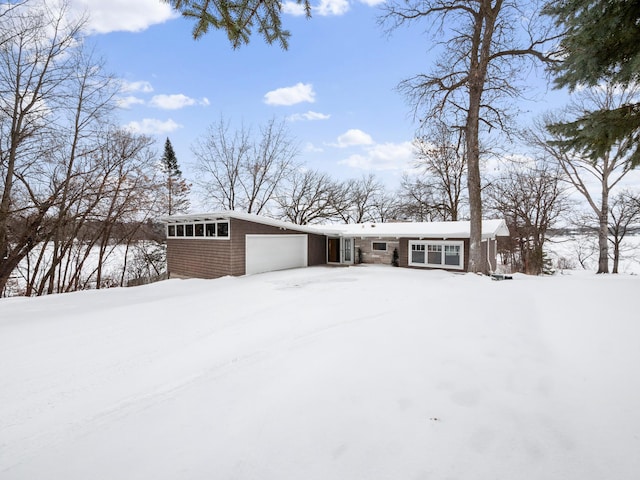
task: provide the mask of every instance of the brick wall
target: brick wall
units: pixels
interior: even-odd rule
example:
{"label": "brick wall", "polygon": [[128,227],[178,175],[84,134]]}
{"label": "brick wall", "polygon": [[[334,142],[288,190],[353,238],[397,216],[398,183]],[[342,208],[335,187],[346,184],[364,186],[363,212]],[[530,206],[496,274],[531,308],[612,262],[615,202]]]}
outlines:
{"label": "brick wall", "polygon": [[[167,268],[170,276],[174,277],[216,278],[227,275],[239,276],[246,274],[245,263],[246,234],[299,234],[303,232],[231,218],[230,223],[230,239],[188,239],[184,238],[176,239],[167,239]],[[321,235],[308,234],[308,265],[317,265],[326,263],[326,237]]]}
{"label": "brick wall", "polygon": [[170,277],[190,277],[210,279],[232,274],[230,258],[231,246],[231,240],[215,239],[167,239],[167,269]]}
{"label": "brick wall", "polygon": [[[398,248],[400,254],[399,244],[399,240],[395,238],[385,238],[377,239],[363,238],[365,239],[355,238],[356,260],[358,260],[358,249],[361,249],[362,253],[362,263],[375,264],[384,264],[391,265],[394,248]],[[375,242],[384,242],[388,245],[386,251],[377,250],[373,250],[372,245]]]}

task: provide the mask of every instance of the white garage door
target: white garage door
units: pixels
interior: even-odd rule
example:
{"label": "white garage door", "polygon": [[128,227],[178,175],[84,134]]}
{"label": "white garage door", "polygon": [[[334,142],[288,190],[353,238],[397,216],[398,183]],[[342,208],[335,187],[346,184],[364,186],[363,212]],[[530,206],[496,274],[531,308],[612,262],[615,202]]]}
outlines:
{"label": "white garage door", "polygon": [[271,271],[302,267],[306,267],[308,262],[307,247],[307,235],[299,235],[246,235],[246,274],[252,274]]}

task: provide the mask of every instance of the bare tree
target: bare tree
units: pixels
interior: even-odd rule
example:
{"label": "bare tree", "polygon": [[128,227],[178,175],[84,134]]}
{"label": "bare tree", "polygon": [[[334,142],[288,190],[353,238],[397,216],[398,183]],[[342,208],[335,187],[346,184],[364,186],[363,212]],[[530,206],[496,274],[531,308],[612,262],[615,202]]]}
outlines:
{"label": "bare tree", "polygon": [[623,191],[612,198],[609,211],[610,219],[608,228],[613,249],[613,268],[612,273],[618,273],[623,239],[633,226],[637,226],[640,222],[640,196],[629,191]]}
{"label": "bare tree", "polygon": [[437,187],[432,183],[430,178],[421,177],[413,177],[405,174],[402,178],[398,194],[401,210],[403,220],[411,220],[421,222],[441,220],[441,211],[438,207]]}
{"label": "bare tree", "polygon": [[362,223],[368,221],[374,221],[375,217],[374,210],[376,197],[383,192],[384,188],[381,183],[377,180],[373,174],[368,175],[364,175],[359,179],[349,180],[342,184],[343,195],[334,197],[336,201],[334,205],[338,217],[345,223]]}
{"label": "bare tree", "polygon": [[402,217],[402,205],[400,200],[394,192],[391,192],[384,190],[375,194],[372,203],[372,210],[371,214],[373,218],[373,221],[382,223],[395,221],[399,221]]}
{"label": "bare tree", "polygon": [[51,7],[45,2],[37,5],[23,4],[8,11],[0,18],[0,29],[3,33],[3,41],[0,47],[0,290],[2,291],[11,274],[20,262],[37,243],[49,237],[49,213],[57,203],[64,186],[60,184],[50,191],[43,175],[57,145],[58,106],[69,99],[66,95],[68,82],[76,74],[77,60],[73,52],[81,46],[79,39],[83,21],[68,23],[66,5]]}
{"label": "bare tree", "polygon": [[466,181],[466,161],[464,153],[464,145],[462,136],[459,130],[456,134],[442,122],[436,122],[430,133],[414,141],[417,159],[416,164],[426,178],[424,183],[428,183],[434,187],[437,199],[434,205],[441,213],[442,221],[455,221],[459,220],[465,203],[464,188]]}
{"label": "bare tree", "polygon": [[290,137],[284,122],[270,121],[259,129],[259,136],[255,138],[252,131],[242,126],[239,130],[231,131],[230,123],[222,118],[217,122],[211,125],[206,133],[194,145],[192,149],[196,160],[196,167],[202,175],[198,184],[201,188],[206,199],[213,207],[231,210],[240,210],[250,213],[259,214],[267,210],[276,197],[277,191],[294,167],[294,161],[298,153],[297,145]]}
{"label": "bare tree", "polygon": [[335,207],[337,203],[336,198],[341,196],[341,186],[327,174],[312,170],[303,170],[297,169],[292,174],[284,187],[280,189],[277,201],[281,213],[281,217],[293,223],[301,225],[311,224],[322,220],[324,221],[336,218],[337,214]]}
{"label": "bare tree", "polygon": [[498,178],[493,181],[487,190],[490,209],[505,218],[510,232],[510,242],[511,264],[519,271],[529,274],[538,275],[543,272],[544,246],[549,228],[567,208],[566,194],[560,185],[558,172],[542,162],[534,167],[520,166],[513,166]]}
{"label": "bare tree", "polygon": [[[545,118],[544,124],[529,132],[530,141],[539,148],[544,150],[548,156],[556,162],[564,172],[564,177],[585,199],[599,222],[598,237],[599,250],[598,273],[609,273],[608,241],[609,199],[611,192],[632,168],[630,157],[631,138],[627,138],[606,152],[596,161],[582,151],[568,148],[561,137],[547,133],[546,126],[559,123],[558,119],[550,115]],[[625,90],[611,86],[604,86],[584,90],[577,94],[568,110],[567,115],[580,116],[593,109],[610,109],[629,102],[638,95],[638,86],[631,86]]]}
{"label": "bare tree", "polygon": [[443,47],[443,53],[431,74],[420,74],[403,81],[399,87],[414,105],[414,114],[421,117],[423,122],[450,117],[462,119],[460,127],[464,134],[468,173],[467,182],[471,225],[470,240],[469,271],[482,272],[481,249],[482,208],[479,140],[483,127],[506,129],[509,106],[504,100],[521,95],[517,80],[526,72],[531,70],[534,60],[549,61],[546,45],[551,36],[549,27],[540,23],[536,0],[524,4],[499,0],[395,0],[385,4],[385,13],[381,21],[392,29],[423,20],[430,23],[429,30],[433,43]]}

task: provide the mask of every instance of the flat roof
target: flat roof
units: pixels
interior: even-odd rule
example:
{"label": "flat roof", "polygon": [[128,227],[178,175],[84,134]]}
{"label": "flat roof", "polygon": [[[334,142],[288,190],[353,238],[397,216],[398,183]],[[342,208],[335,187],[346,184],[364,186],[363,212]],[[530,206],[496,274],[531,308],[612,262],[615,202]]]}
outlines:
{"label": "flat roof", "polygon": [[[376,223],[368,222],[356,224],[299,225],[289,222],[275,219],[265,216],[233,211],[216,212],[167,216],[159,219],[166,223],[172,223],[225,220],[233,218],[268,225],[280,228],[331,236],[380,238],[385,237],[441,238],[468,238],[470,234],[470,221],[442,222],[406,222]],[[482,220],[482,238],[493,238],[497,236],[508,236],[509,232],[506,223],[503,219]]]}

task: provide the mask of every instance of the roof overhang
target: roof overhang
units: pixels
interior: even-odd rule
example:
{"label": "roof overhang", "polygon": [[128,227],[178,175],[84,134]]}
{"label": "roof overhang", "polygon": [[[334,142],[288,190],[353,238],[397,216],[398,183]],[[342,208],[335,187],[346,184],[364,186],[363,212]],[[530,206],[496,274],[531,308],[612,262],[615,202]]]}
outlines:
{"label": "roof overhang", "polygon": [[[227,220],[232,218],[276,227],[281,229],[285,229],[330,236],[361,238],[400,238],[439,239],[462,239],[470,237],[470,222],[466,221],[446,222],[420,222],[386,223],[341,224],[323,225],[299,225],[289,222],[273,219],[265,216],[233,211],[165,216],[159,219],[166,223],[200,222]],[[499,236],[509,236],[509,231],[504,219],[482,220],[482,239],[494,239]]]}

